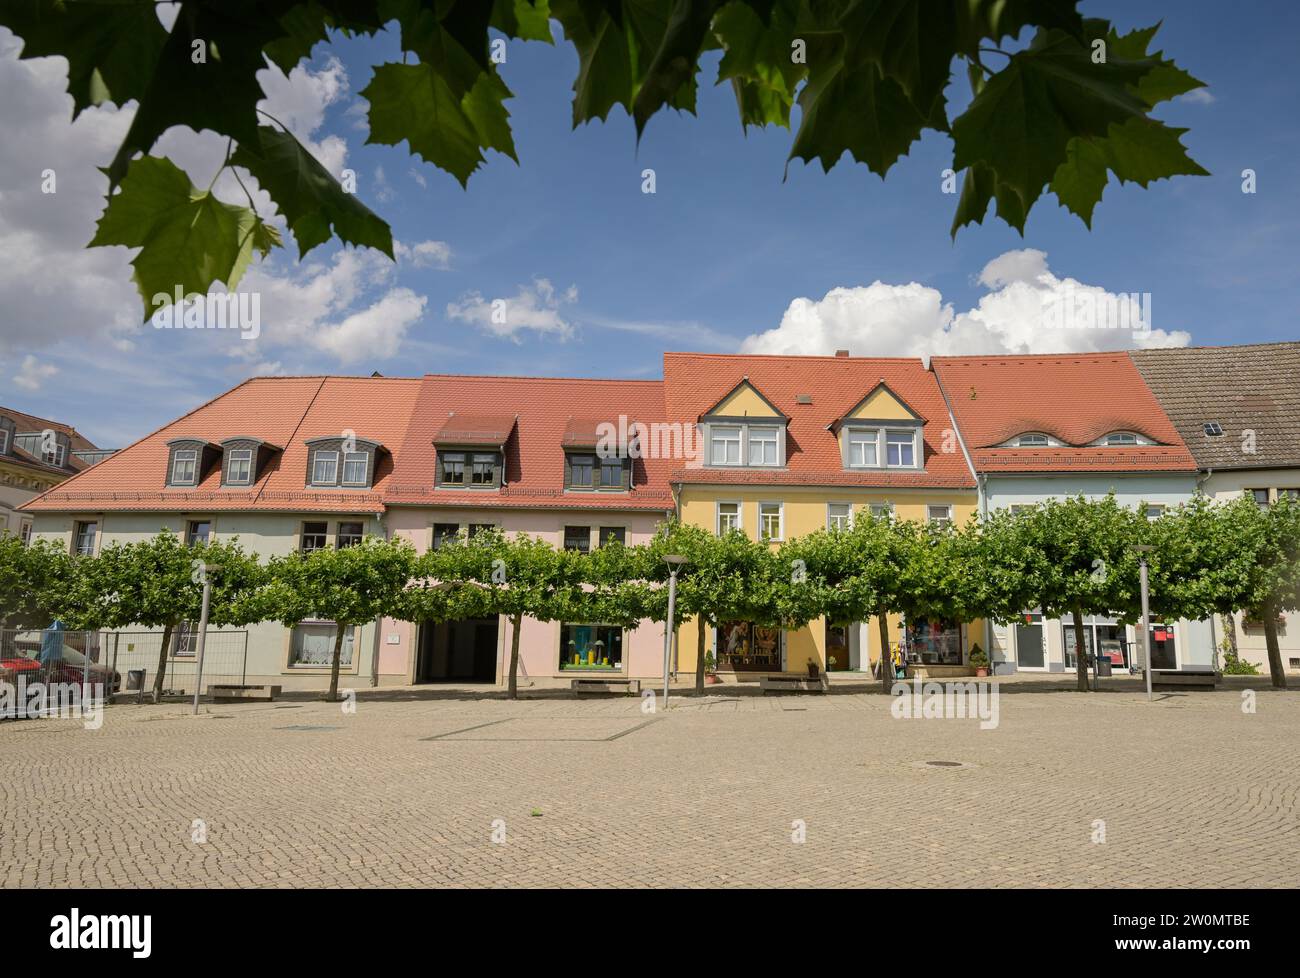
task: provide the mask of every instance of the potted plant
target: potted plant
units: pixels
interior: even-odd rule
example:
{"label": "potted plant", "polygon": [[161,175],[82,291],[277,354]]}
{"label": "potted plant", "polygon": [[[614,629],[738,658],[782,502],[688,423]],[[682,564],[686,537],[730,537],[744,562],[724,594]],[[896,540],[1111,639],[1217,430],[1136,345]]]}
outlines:
{"label": "potted plant", "polygon": [[708,650],[705,654],[704,663],[706,684],[719,684],[721,681],[716,672],[716,660],[713,650]]}
{"label": "potted plant", "polygon": [[975,673],[977,677],[987,677],[989,674],[990,661],[988,656],[977,642],[972,646],[969,658],[969,664],[975,668]]}
{"label": "potted plant", "polygon": [[808,674],[809,678],[814,680],[818,678],[820,669],[818,663],[813,659],[809,657],[807,664]]}

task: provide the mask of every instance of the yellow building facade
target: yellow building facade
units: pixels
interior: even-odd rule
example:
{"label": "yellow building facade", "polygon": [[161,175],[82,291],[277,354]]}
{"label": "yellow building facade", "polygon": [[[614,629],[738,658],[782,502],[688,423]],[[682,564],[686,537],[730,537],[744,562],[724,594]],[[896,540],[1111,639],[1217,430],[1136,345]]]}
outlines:
{"label": "yellow building facade", "polygon": [[[718,534],[737,527],[754,539],[768,539],[773,547],[818,529],[844,527],[864,515],[888,513],[897,520],[963,523],[978,509],[976,486],[936,380],[919,360],[670,354],[665,357],[666,402],[670,417],[699,426],[701,455],[673,474],[678,516],[683,522]],[[820,619],[800,629],[783,632],[740,623],[724,623],[705,636],[705,649],[714,652],[719,675],[743,678],[745,674],[807,674],[810,663],[820,670],[869,672],[880,659],[879,629],[875,621],[841,624]],[[982,623],[906,622],[889,618],[890,651],[901,643],[915,662],[932,666],[931,673],[965,671],[972,642],[984,644]],[[683,674],[697,671],[698,623],[690,620],[679,629],[677,668]]]}

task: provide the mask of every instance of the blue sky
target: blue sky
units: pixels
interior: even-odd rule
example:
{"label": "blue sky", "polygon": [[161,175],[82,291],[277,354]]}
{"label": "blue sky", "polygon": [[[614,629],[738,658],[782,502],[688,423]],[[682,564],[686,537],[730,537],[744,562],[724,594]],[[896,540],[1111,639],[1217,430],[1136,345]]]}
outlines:
{"label": "blue sky", "polygon": [[[630,120],[617,109],[607,121],[571,129],[570,88],[578,63],[570,46],[513,43],[503,69],[520,165],[493,153],[464,191],[451,176],[409,156],[404,147],[367,146],[358,104],[372,65],[397,56],[393,36],[351,40],[320,51],[307,68],[333,84],[308,135],[357,172],[359,192],[412,251],[393,268],[367,258],[348,269],[335,266],[332,244],[308,256],[324,270],[316,280],[286,251],[251,277],[249,285],[296,284],[265,306],[262,338],[239,349],[240,339],[134,328],[131,292],[113,289],[114,267],[125,268],[125,248],[62,264],[79,282],[102,277],[104,301],[79,310],[48,270],[68,242],[85,243],[99,214],[91,193],[59,219],[59,238],[6,213],[0,186],[0,255],[24,241],[50,249],[49,260],[0,274],[0,301],[25,312],[0,334],[0,403],[72,423],[103,445],[120,446],[254,373],[446,372],[655,377],[665,349],[779,349],[813,353],[841,344],[860,354],[938,352],[933,338],[959,320],[962,351],[1049,350],[1095,339],[1052,336],[1011,321],[1024,310],[1011,285],[1044,274],[1113,292],[1151,293],[1151,326],[1170,343],[1214,344],[1295,339],[1300,275],[1300,188],[1291,165],[1300,155],[1294,63],[1300,8],[1288,3],[1211,4],[1083,1],[1081,9],[1128,29],[1164,20],[1157,45],[1208,84],[1209,97],[1181,99],[1157,111],[1164,122],[1191,129],[1183,141],[1212,177],[1183,177],[1142,188],[1110,184],[1090,231],[1047,196],[1033,210],[1024,238],[992,217],[949,238],[955,198],[942,193],[940,174],[951,162],[951,141],[930,132],[883,180],[846,158],[828,174],[796,160],[783,178],[791,134],[783,129],[741,132],[730,87],[713,87],[715,60],[706,62],[697,116],[659,114],[638,147]],[[59,140],[34,93],[8,125],[33,127],[32,138],[0,163],[38,166]],[[529,324],[493,333],[476,316],[495,297],[507,298]],[[281,322],[287,305],[317,286],[338,293],[291,330]],[[99,139],[76,136],[88,173],[115,130],[123,118],[103,120]],[[176,153],[197,182],[213,168],[193,149]],[[1245,167],[1258,173],[1258,193],[1240,192]],[[656,194],[642,194],[643,169],[655,170]],[[0,42],[0,71],[18,68]],[[834,288],[843,290],[832,311],[822,300]],[[782,325],[788,327],[767,341],[751,338]],[[797,316],[786,315],[799,298],[810,300]],[[938,327],[924,319],[938,300]]]}

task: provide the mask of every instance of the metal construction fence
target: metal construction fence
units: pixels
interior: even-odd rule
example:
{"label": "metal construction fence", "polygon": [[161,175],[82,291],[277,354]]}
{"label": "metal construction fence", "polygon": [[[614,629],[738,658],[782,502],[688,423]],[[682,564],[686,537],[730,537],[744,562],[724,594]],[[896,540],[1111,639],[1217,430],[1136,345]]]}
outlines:
{"label": "metal construction fence", "polygon": [[166,655],[162,655],[162,631],[105,632],[52,629],[0,629],[0,718],[27,714],[28,703],[42,703],[33,714],[47,713],[46,703],[56,706],[55,694],[111,698],[115,695],[150,697],[160,668],[163,674],[163,696],[192,695],[198,685],[244,684],[247,667],[248,633],[243,630],[207,630],[201,678],[198,673],[197,632],[183,627],[172,635]]}

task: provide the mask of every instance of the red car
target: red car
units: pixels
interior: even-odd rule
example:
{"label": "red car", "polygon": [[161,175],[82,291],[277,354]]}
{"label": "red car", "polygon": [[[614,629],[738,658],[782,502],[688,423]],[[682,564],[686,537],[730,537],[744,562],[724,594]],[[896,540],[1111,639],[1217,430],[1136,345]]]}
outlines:
{"label": "red car", "polygon": [[116,671],[98,663],[88,662],[82,653],[66,645],[62,645],[59,657],[40,662],[40,647],[12,646],[0,652],[0,680],[16,685],[20,676],[25,677],[25,683],[78,683],[102,684],[105,694],[118,692],[122,678]]}

